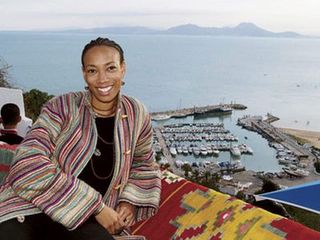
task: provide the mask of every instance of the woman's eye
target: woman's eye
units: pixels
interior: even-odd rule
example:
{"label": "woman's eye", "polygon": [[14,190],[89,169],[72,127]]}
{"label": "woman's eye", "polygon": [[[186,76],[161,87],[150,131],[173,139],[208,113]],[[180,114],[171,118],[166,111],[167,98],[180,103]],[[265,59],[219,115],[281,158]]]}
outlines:
{"label": "woman's eye", "polygon": [[106,69],[109,71],[116,71],[117,67],[115,66],[110,66]]}
{"label": "woman's eye", "polygon": [[96,73],[96,70],[94,69],[89,69],[88,68],[87,73],[92,74]]}

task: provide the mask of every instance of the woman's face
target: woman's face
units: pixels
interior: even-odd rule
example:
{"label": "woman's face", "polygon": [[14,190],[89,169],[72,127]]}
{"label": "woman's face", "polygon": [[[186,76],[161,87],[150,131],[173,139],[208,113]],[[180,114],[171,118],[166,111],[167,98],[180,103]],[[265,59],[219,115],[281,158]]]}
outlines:
{"label": "woman's face", "polygon": [[84,56],[84,65],[82,70],[84,78],[87,84],[92,95],[92,103],[94,107],[104,109],[109,106],[113,104],[116,99],[121,87],[122,81],[124,77],[125,71],[125,63],[120,64],[120,54],[115,48],[106,46],[95,46],[87,51]]}

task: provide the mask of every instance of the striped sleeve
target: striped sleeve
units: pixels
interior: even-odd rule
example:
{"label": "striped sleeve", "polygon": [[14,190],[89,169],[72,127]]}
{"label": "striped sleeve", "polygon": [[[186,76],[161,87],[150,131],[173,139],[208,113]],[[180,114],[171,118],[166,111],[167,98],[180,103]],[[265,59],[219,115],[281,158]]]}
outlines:
{"label": "striped sleeve", "polygon": [[102,196],[87,184],[73,176],[62,171],[56,161],[52,157],[55,146],[64,123],[66,121],[64,113],[65,109],[58,112],[60,102],[56,100],[48,103],[43,109],[38,119],[26,137],[24,142],[18,147],[16,156],[8,177],[10,183],[16,194],[20,197],[33,204],[54,220],[62,224],[68,229],[73,230],[86,220],[89,216],[103,207]]}
{"label": "striped sleeve", "polygon": [[160,200],[161,184],[161,177],[156,162],[155,164],[152,148],[152,128],[150,116],[149,114],[145,113],[143,119],[143,124],[141,128],[134,153],[133,160],[128,182],[120,196],[119,202],[123,201],[131,203],[137,207],[137,213],[136,220],[139,221],[151,217],[157,212]]}

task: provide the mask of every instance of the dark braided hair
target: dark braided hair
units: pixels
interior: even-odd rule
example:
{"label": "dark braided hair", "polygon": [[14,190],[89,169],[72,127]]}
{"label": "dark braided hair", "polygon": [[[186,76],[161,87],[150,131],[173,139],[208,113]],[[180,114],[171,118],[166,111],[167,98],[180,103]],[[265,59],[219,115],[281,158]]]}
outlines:
{"label": "dark braided hair", "polygon": [[84,65],[84,57],[87,51],[92,48],[96,46],[104,46],[111,47],[115,49],[119,52],[120,58],[120,63],[123,63],[124,59],[124,54],[123,50],[119,44],[114,41],[107,38],[103,38],[99,37],[97,39],[93,40],[92,40],[87,44],[85,46],[82,52],[81,61],[83,67]]}

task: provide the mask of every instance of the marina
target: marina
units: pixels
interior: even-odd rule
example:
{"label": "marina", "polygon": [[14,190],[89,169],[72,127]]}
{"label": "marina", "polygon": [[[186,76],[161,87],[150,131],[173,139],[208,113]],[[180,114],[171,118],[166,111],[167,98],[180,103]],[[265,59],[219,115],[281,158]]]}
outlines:
{"label": "marina", "polygon": [[213,123],[191,123],[189,124],[178,124],[166,125],[160,128],[159,129],[166,144],[166,147],[169,148],[171,155],[175,157],[177,154],[181,154],[185,155],[192,154],[196,156],[202,156],[219,155],[219,151],[230,151],[230,154],[236,157],[240,156],[242,154],[252,154],[253,150],[245,144],[235,144],[238,140],[238,138],[225,129],[222,123],[215,124]]}
{"label": "marina", "polygon": [[[292,138],[270,124],[279,119],[269,113],[265,117],[261,116],[254,116],[246,115],[238,117],[236,123],[239,127],[244,129],[247,133],[243,138],[235,134],[229,130],[230,125],[226,128],[224,122],[214,122],[210,120],[219,119],[211,116],[203,120],[196,118],[196,114],[192,117],[186,116],[183,121],[178,120],[164,120],[164,124],[157,125],[154,130],[158,140],[157,144],[161,145],[164,162],[170,164],[170,168],[177,174],[181,176],[185,175],[185,169],[184,165],[188,165],[193,170],[197,169],[200,176],[204,176],[208,173],[221,175],[220,185],[221,189],[229,189],[231,187],[236,192],[242,189],[248,193],[253,193],[262,183],[262,178],[269,178],[283,186],[289,186],[314,179],[320,179],[320,177],[314,173],[313,163],[316,159],[310,148],[300,145]],[[247,145],[248,140],[249,132],[257,133],[261,139],[266,139],[270,149],[274,149],[276,161],[279,167],[277,171],[253,171],[245,167],[243,163],[247,162],[244,157],[246,155],[255,157],[256,152],[253,146]],[[169,115],[167,112],[157,113],[157,116]],[[231,116],[237,111],[233,111],[230,115]],[[227,152],[230,157],[225,157]],[[230,119],[229,115],[225,118]],[[211,114],[210,110],[207,114]],[[171,116],[175,116],[174,112]]]}
{"label": "marina", "polygon": [[[244,144],[238,144],[238,138],[229,132],[231,131],[224,128],[224,124],[220,123],[176,123],[154,128],[155,136],[157,140],[155,144],[160,145],[162,150],[163,155],[166,160],[165,163],[169,163],[175,173],[179,172],[182,177],[184,173],[183,165],[188,165],[192,168],[199,170],[200,175],[206,172],[215,173],[225,172],[232,173],[246,170],[239,159],[242,154],[253,154],[253,150],[248,146]],[[221,152],[230,152],[230,161],[222,161],[218,158]],[[195,161],[191,161],[189,156],[193,156],[193,159],[198,159]]]}

